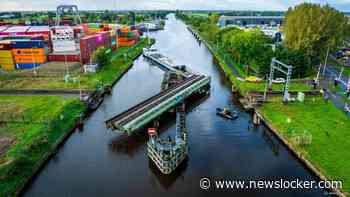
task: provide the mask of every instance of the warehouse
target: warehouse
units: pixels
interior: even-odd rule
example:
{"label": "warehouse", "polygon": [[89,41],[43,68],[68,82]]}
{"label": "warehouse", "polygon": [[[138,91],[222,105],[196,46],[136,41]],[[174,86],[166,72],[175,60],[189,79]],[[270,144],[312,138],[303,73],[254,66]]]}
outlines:
{"label": "warehouse", "polygon": [[263,25],[272,26],[279,26],[283,24],[284,16],[222,16],[219,18],[218,25],[221,27],[230,26],[228,25],[245,26],[259,26]]}

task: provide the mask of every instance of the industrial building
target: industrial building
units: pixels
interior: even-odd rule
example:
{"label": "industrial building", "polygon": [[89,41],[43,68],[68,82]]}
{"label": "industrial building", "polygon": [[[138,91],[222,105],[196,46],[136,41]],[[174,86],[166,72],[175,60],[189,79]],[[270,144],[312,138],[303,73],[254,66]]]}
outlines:
{"label": "industrial building", "polygon": [[221,27],[230,26],[228,25],[241,26],[259,26],[263,25],[272,26],[279,26],[283,24],[284,16],[226,16],[224,15],[219,18],[218,25]]}

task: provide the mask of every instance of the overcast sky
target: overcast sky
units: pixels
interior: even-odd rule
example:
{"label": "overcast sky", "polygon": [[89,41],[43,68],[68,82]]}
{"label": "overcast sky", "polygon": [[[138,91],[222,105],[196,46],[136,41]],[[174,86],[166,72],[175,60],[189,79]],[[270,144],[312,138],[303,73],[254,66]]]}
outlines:
{"label": "overcast sky", "polygon": [[[217,9],[234,10],[285,10],[289,7],[306,1],[304,0],[0,0],[0,11],[27,10],[54,10],[58,4],[77,4],[81,10],[94,10],[111,9],[115,10],[136,9],[141,10],[146,9],[194,9],[217,10]],[[350,0],[306,0],[309,2],[319,3],[323,4],[327,2],[337,9],[344,11],[350,11]]]}

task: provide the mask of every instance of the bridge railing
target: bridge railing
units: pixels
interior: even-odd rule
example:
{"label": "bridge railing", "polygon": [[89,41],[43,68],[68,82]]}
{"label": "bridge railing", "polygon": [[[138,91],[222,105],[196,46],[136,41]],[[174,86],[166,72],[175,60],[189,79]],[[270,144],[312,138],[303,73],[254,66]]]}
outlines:
{"label": "bridge railing", "polygon": [[175,86],[165,90],[151,97],[140,103],[125,111],[121,113],[106,121],[105,122],[108,128],[114,128],[113,123],[125,116],[131,113],[140,107],[149,103],[155,99],[160,97],[179,87],[198,76],[192,76]]}

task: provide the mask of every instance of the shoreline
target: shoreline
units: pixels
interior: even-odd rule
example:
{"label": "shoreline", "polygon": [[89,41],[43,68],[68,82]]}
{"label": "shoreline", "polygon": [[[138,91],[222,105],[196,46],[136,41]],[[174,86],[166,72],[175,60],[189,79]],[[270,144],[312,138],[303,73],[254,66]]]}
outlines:
{"label": "shoreline", "polygon": [[[58,151],[65,143],[68,139],[76,130],[79,126],[80,123],[84,125],[85,120],[91,116],[97,109],[90,111],[86,108],[82,115],[83,118],[81,123],[79,119],[74,120],[75,123],[73,128],[69,129],[69,131],[63,131],[63,135],[57,139],[52,148],[46,153],[44,155],[41,159],[37,161],[32,171],[31,176],[27,178],[24,182],[17,187],[13,194],[16,196],[19,196],[24,194],[26,188],[28,188],[33,181],[40,172],[50,160],[51,158],[55,156]],[[130,64],[126,67],[124,71],[121,72],[119,76],[114,79],[111,84],[112,88],[133,66],[135,64],[132,62],[142,55],[143,51],[144,50],[140,50],[138,54],[135,57],[131,58]],[[60,92],[62,91],[52,90],[36,90],[36,91],[48,93],[54,92],[55,93]],[[72,93],[72,94],[76,93],[76,90],[67,90],[69,91],[64,90],[63,92],[68,93]],[[91,91],[88,93],[93,94],[97,92],[97,90],[93,91]],[[21,90],[13,90],[16,92],[21,92]],[[150,45],[152,46],[155,42],[155,41]],[[103,98],[105,94],[101,94]],[[96,98],[99,99],[101,98]]]}
{"label": "shoreline", "polygon": [[[269,123],[263,115],[261,115],[258,109],[254,108],[252,113],[254,114],[252,115],[257,115],[260,121],[269,129],[271,133],[275,135],[296,158],[311,172],[315,175],[321,180],[324,181],[328,180],[326,176],[308,160],[305,158],[303,154],[294,148],[294,146],[286,139],[281,135],[279,131],[272,126],[272,123]],[[216,63],[218,64],[221,69],[221,70],[229,80],[232,86],[232,91],[234,88],[235,84],[230,80],[230,76],[229,74],[225,72],[225,70],[221,64],[221,62],[218,58],[215,52],[209,44],[194,30],[190,26],[186,24],[188,30],[198,38],[200,42],[203,42],[207,49],[208,49],[215,59]],[[346,197],[346,194],[341,191],[338,189],[331,189],[331,191],[335,193],[337,196]],[[237,91],[238,95],[242,96],[239,91]],[[240,104],[243,105],[243,103],[241,103],[240,99],[238,99]]]}

